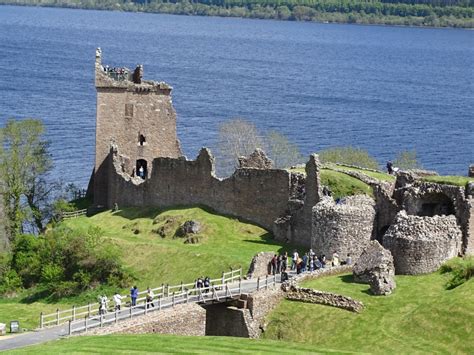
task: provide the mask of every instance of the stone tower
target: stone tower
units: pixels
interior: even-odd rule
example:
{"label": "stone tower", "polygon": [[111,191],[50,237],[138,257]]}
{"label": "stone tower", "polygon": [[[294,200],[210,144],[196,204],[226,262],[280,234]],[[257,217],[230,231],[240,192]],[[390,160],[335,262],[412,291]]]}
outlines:
{"label": "stone tower", "polygon": [[172,104],[171,93],[172,87],[163,82],[159,82],[143,80],[143,68],[140,64],[134,71],[127,68],[111,68],[102,65],[102,54],[99,47],[96,51],[95,70],[95,84],[97,92],[96,142],[95,168],[93,179],[94,206],[107,206],[108,175],[111,170],[111,163],[109,158],[112,144],[116,145],[120,150],[123,162],[122,167],[123,172],[133,176],[139,176],[145,179],[150,176],[153,159],[157,157],[167,157],[176,158],[182,155],[176,131],[176,113]]}

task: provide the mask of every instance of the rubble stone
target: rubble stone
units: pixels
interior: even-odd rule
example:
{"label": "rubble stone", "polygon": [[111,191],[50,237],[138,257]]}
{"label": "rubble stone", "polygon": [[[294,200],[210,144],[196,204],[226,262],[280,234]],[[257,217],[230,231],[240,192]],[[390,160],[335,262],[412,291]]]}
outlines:
{"label": "rubble stone", "polygon": [[248,157],[239,157],[238,160],[240,168],[246,168],[265,169],[269,169],[273,168],[273,161],[266,156],[265,152],[262,149],[258,148]]}

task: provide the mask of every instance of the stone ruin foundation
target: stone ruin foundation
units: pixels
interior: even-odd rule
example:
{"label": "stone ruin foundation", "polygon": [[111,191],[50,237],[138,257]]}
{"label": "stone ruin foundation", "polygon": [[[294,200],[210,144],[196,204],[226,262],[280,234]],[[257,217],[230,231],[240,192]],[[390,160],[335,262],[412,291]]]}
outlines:
{"label": "stone ruin foundation", "polygon": [[458,255],[461,251],[462,243],[462,233],[457,223],[455,215],[443,216],[423,217],[407,215],[405,211],[402,211],[397,214],[394,224],[392,224],[383,237],[383,246],[391,251],[394,259],[395,269],[397,274],[410,274],[412,275],[432,272],[437,270],[443,262]]}
{"label": "stone ruin foundation", "polygon": [[324,254],[329,257],[336,251],[342,259],[345,259],[347,254],[351,254],[352,258],[357,258],[368,244],[371,240],[375,217],[375,201],[366,195],[357,195],[344,198],[343,201],[337,204],[330,198],[325,198],[313,208],[312,244],[313,248],[317,254]]}

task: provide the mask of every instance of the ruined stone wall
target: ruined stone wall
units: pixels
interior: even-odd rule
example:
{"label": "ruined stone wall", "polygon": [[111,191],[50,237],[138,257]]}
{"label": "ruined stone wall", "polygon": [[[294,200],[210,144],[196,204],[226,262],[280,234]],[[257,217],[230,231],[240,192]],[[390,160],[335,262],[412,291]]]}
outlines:
{"label": "ruined stone wall", "polygon": [[256,223],[267,229],[271,229],[276,218],[285,213],[290,193],[290,173],[284,170],[237,169],[231,177],[220,180],[214,174],[214,160],[207,149],[203,149],[195,161],[188,160],[183,157],[177,159],[167,158],[156,158],[153,162],[153,168],[150,178],[144,181],[138,178],[132,178],[119,170],[120,165],[117,152],[114,153],[114,161],[113,170],[110,174],[107,205],[110,209],[116,203],[120,206],[143,206],[166,207],[181,205],[205,205],[220,213],[236,216]]}
{"label": "ruined stone wall", "polygon": [[462,187],[442,184],[415,181],[404,186],[398,191],[397,191],[399,202],[407,214],[420,216],[429,215],[447,215],[451,214],[455,216],[457,223],[460,227],[463,235],[461,253],[472,252],[472,246],[474,238],[470,221],[472,217],[473,211],[471,202],[473,197],[467,194],[467,189]]}
{"label": "ruined stone wall", "polygon": [[363,303],[346,296],[336,294],[328,292],[311,289],[307,288],[303,288],[294,286],[290,286],[288,291],[285,297],[290,300],[311,303],[327,305],[343,309],[354,312],[359,312],[363,310]]}
{"label": "ruined stone wall", "polygon": [[336,204],[331,198],[327,198],[317,204],[313,209],[313,220],[312,243],[313,249],[318,254],[325,254],[330,258],[333,253],[337,252],[343,261],[348,253],[354,258],[357,258],[362,252],[371,239],[375,215],[374,200],[367,196],[363,195],[357,195],[345,198],[340,204]]}
{"label": "ruined stone wall", "polygon": [[280,215],[275,221],[273,228],[273,233],[276,240],[303,246],[309,248],[311,247],[312,215],[312,208],[322,199],[322,195],[320,177],[321,164],[317,155],[312,153],[308,162],[305,166],[306,176],[303,178],[297,174],[291,174],[291,180],[292,192],[288,201],[287,208],[284,214]]}
{"label": "ruined stone wall", "polygon": [[275,254],[274,252],[260,252],[252,258],[249,269],[247,273],[247,278],[253,278],[264,277],[269,274],[270,274],[270,270],[269,265],[272,259]]}
{"label": "ruined stone wall", "polygon": [[149,313],[148,315],[140,316],[127,320],[121,321],[116,324],[110,325],[103,328],[95,328],[84,335],[126,334],[149,334],[153,333],[164,334],[184,335],[189,336],[202,336],[206,335],[206,310],[194,303],[178,305],[173,308]]}
{"label": "ruined stone wall", "polygon": [[252,318],[248,309],[240,309],[236,307],[228,305],[224,303],[222,304],[217,304],[205,306],[206,312],[206,335],[211,336],[229,336],[250,338],[250,334],[248,324],[248,318]]}
{"label": "ruined stone wall", "polygon": [[[467,221],[467,225],[465,227],[467,232],[467,236],[463,240],[463,252],[468,255],[474,255],[474,197],[469,197],[467,201],[468,206],[466,214],[469,216]],[[464,238],[464,232],[463,235]]]}
{"label": "ruined stone wall", "polygon": [[[94,181],[94,204],[99,205],[105,205],[107,198],[107,175],[109,168],[106,163],[112,142],[120,146],[121,152],[124,156],[122,169],[131,175],[136,168],[136,163],[139,158],[147,161],[148,175],[152,168],[151,163],[155,157],[178,157],[182,155],[176,133],[176,113],[173,107],[171,97],[171,87],[166,84],[147,81],[137,84],[128,80],[115,80],[105,74],[102,69],[100,53],[96,58],[96,78],[97,100],[95,172]],[[140,145],[140,135],[144,135],[145,141]]]}
{"label": "ruined stone wall", "polygon": [[447,260],[458,255],[461,250],[462,242],[462,234],[454,215],[446,216],[420,217],[406,214],[405,211],[401,211],[397,216],[394,223],[388,230],[383,237],[383,246],[391,251],[394,261],[396,274],[419,274],[432,272],[438,269],[441,264]]}

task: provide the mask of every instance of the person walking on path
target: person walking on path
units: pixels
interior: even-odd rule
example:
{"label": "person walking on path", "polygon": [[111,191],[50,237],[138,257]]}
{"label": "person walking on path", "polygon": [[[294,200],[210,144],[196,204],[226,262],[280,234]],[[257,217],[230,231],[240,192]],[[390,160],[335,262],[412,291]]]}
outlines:
{"label": "person walking on path", "polygon": [[296,270],[297,263],[299,256],[298,252],[295,250],[294,249],[292,260],[292,265],[291,270]]}
{"label": "person walking on path", "polygon": [[130,291],[131,304],[132,308],[134,306],[136,306],[136,302],[138,297],[138,291],[139,293],[137,286],[133,286]]}
{"label": "person walking on path", "polygon": [[282,264],[281,271],[284,272],[287,270],[288,258],[288,254],[286,251],[282,257]]}
{"label": "person walking on path", "polygon": [[114,302],[116,311],[120,311],[121,309],[122,296],[118,293],[120,292],[116,292],[113,297]]}
{"label": "person walking on path", "polygon": [[147,290],[146,299],[146,303],[147,303],[146,307],[149,308],[150,304],[153,308],[154,306],[153,300],[154,296],[154,292],[148,286]]}

